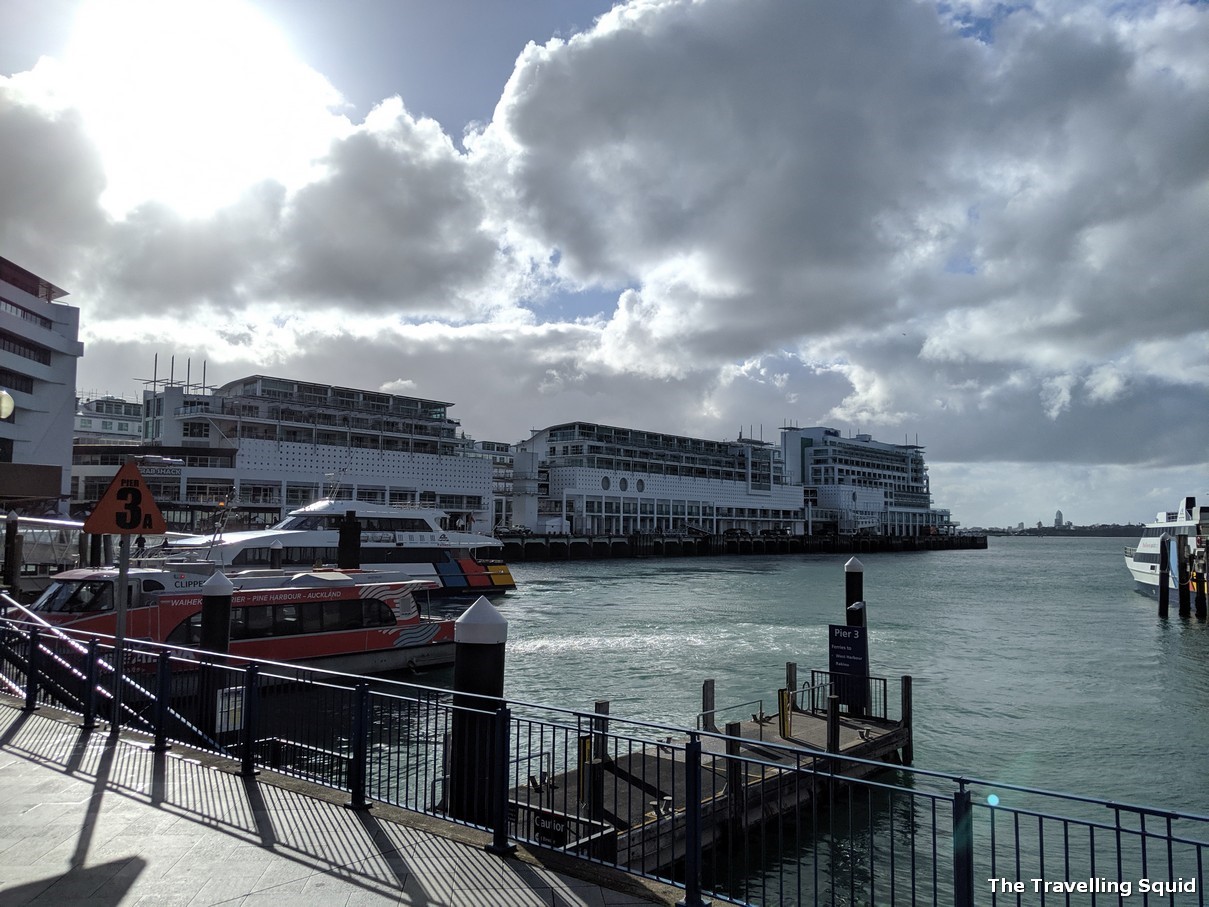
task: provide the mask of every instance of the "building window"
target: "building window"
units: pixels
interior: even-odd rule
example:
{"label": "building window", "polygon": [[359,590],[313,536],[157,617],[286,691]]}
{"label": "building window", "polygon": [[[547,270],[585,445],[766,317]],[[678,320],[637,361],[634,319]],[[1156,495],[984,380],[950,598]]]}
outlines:
{"label": "building window", "polygon": [[645,490],[645,483],[643,479],[638,479],[636,482],[636,490],[641,493]]}
{"label": "building window", "polygon": [[619,489],[624,492],[624,491],[628,490],[628,480],[625,478],[621,478],[619,481]]}
{"label": "building window", "polygon": [[602,490],[609,490],[611,486],[610,478],[606,476],[601,479],[601,484]]}

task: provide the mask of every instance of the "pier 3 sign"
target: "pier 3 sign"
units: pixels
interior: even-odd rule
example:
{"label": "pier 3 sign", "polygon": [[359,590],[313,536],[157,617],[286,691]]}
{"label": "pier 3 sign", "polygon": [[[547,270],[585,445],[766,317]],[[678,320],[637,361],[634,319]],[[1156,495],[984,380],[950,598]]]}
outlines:
{"label": "pier 3 sign", "polygon": [[835,694],[839,697],[841,704],[846,705],[850,711],[864,711],[868,706],[868,685],[869,667],[867,627],[838,625],[829,625],[829,671],[834,675],[849,675],[833,677],[835,684]]}

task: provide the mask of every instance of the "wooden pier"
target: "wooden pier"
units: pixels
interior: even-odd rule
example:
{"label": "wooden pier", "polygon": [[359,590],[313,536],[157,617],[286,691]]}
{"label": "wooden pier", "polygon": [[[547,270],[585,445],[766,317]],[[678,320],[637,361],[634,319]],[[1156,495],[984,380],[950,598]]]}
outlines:
{"label": "wooden pier", "polygon": [[[803,707],[783,688],[777,713],[729,723],[717,734],[708,719],[695,739],[700,747],[700,785],[694,785],[686,738],[650,744],[608,735],[607,703],[597,704],[601,715],[592,734],[581,738],[578,770],[510,790],[512,831],[544,845],[602,859],[639,872],[665,871],[686,857],[688,791],[700,789],[701,844],[708,849],[729,834],[742,834],[760,825],[814,809],[825,809],[831,795],[849,780],[866,777],[912,761],[911,677],[901,679],[902,707],[899,719],[843,712],[837,696],[824,696],[825,709]],[[711,680],[703,690],[703,716],[713,713]]]}

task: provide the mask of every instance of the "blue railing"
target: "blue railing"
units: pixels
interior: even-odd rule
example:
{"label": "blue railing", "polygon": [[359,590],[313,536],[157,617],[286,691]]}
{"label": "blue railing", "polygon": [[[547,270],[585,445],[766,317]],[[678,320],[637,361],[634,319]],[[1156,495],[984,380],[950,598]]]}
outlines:
{"label": "blue railing", "polygon": [[1202,904],[1209,818],[837,756],[768,740],[753,740],[588,712],[459,694],[457,704],[449,691],[126,641],[119,667],[112,638],[81,638],[12,617],[0,622],[0,688],[30,710],[48,704],[80,714],[89,727],[99,721],[148,735],[157,750],[178,744],[219,752],[238,763],[245,776],[267,769],[347,792],[354,808],[378,801],[492,831],[492,852],[507,853],[515,842],[543,846],[684,888],[684,903],[883,905],[1120,904]]}

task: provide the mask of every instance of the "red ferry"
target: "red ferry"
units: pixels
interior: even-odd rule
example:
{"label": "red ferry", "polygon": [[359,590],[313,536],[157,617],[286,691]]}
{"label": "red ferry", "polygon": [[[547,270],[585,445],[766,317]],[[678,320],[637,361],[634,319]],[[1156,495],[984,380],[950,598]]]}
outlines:
{"label": "red ferry", "polygon": [[[230,654],[250,659],[303,663],[307,666],[360,674],[380,673],[452,664],[454,647],[453,619],[422,617],[417,596],[439,585],[426,580],[376,582],[371,572],[316,571],[291,575],[261,573],[228,576],[235,588],[231,601]],[[200,645],[202,587],[207,572],[199,563],[165,565],[165,569],[130,568],[125,638],[192,647]],[[57,574],[47,589],[28,609],[40,619],[62,628],[115,636],[117,626],[115,599],[118,570],[81,568]]]}

